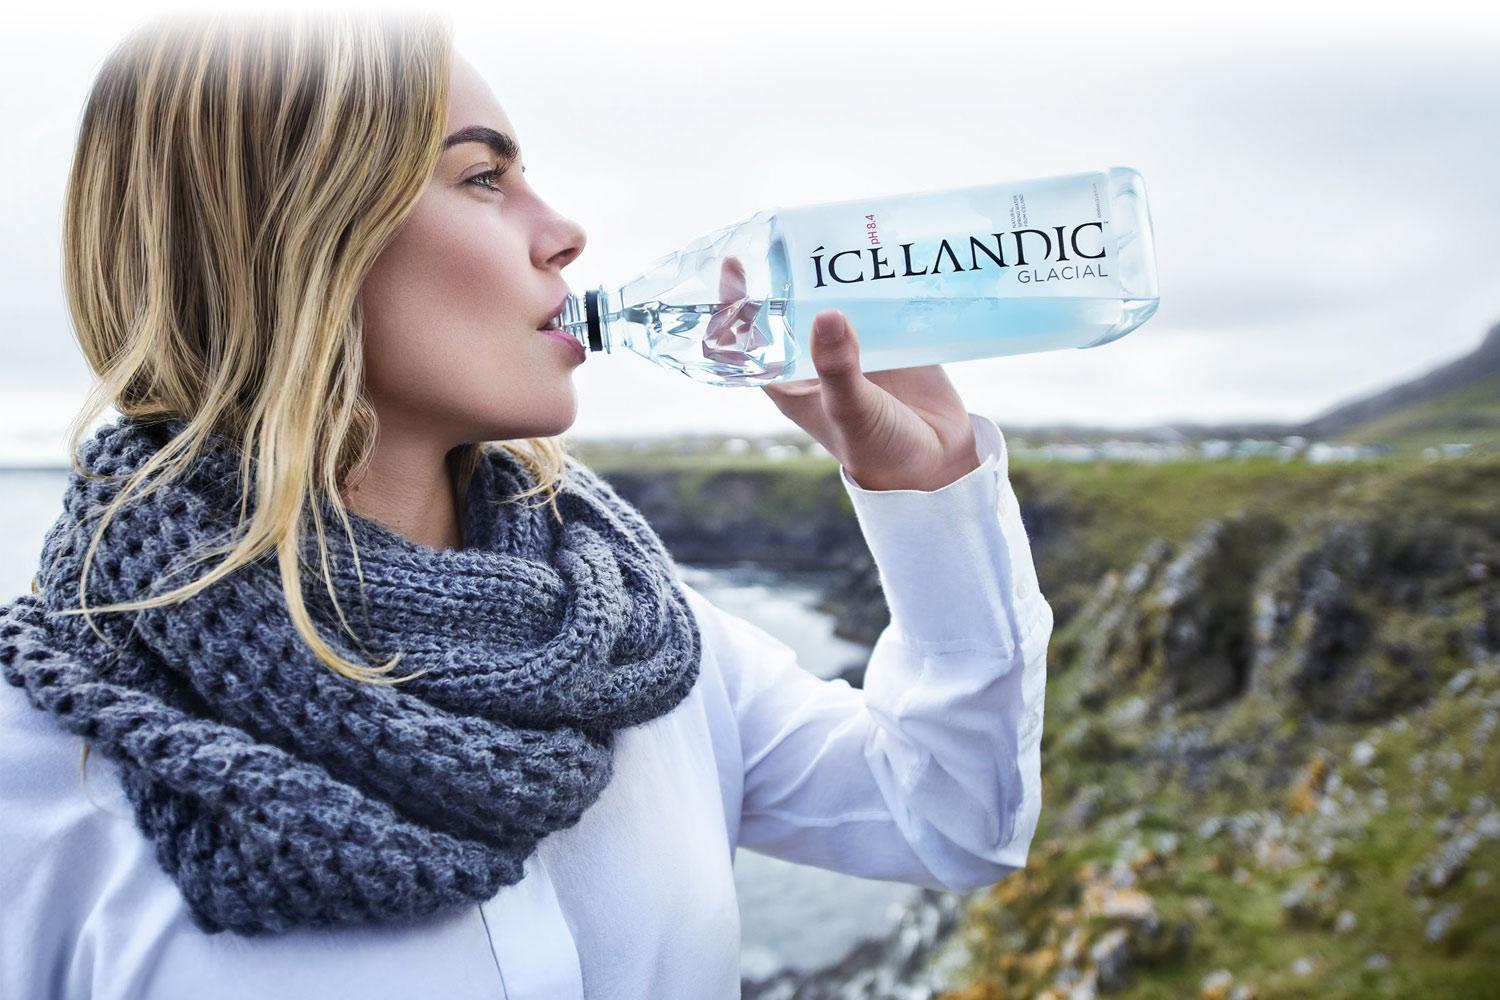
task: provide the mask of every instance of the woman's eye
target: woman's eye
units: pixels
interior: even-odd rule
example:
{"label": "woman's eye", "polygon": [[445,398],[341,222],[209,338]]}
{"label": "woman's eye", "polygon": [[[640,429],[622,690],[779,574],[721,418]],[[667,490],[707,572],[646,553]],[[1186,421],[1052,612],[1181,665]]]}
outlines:
{"label": "woman's eye", "polygon": [[505,167],[497,167],[473,176],[466,183],[490,190],[500,190],[493,186],[505,172]]}

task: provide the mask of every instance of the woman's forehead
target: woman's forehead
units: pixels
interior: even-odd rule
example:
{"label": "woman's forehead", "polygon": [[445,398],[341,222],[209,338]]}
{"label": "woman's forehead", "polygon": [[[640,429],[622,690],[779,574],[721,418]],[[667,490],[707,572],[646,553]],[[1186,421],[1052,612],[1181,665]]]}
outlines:
{"label": "woman's forehead", "polygon": [[448,132],[475,125],[486,126],[514,137],[514,129],[502,106],[494,96],[487,83],[471,67],[462,72],[456,63],[454,77],[450,93],[448,119]]}

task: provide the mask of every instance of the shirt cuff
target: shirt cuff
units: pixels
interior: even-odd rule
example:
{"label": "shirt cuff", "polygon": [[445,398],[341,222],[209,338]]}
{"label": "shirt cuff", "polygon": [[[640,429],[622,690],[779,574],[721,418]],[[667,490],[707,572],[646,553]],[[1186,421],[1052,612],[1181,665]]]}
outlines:
{"label": "shirt cuff", "polygon": [[1029,571],[1030,553],[1017,501],[1008,478],[1008,454],[1003,434],[991,419],[970,412],[980,466],[951,483],[931,491],[911,489],[871,490],[859,486],[842,466],[840,473],[877,569],[893,622],[907,640],[930,650],[986,648],[1010,651],[1022,644],[1032,615],[1020,613],[1020,606],[1042,602]]}

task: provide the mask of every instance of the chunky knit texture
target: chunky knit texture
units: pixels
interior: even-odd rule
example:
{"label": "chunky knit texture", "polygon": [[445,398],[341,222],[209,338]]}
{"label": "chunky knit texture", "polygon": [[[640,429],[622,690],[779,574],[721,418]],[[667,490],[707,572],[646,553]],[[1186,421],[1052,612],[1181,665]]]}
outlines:
{"label": "chunky knit texture", "polygon": [[[569,456],[558,525],[549,508],[504,501],[535,483],[526,467],[502,448],[489,449],[476,474],[463,510],[464,549],[433,550],[351,513],[364,586],[361,590],[341,527],[326,505],[331,576],[357,640],[344,633],[323,584],[311,532],[304,549],[303,588],[322,637],[353,662],[376,663],[404,650],[392,674],[428,673],[394,686],[349,681],[319,662],[293,628],[272,553],[186,601],[143,611],[90,615],[118,652],[101,642],[83,618],[52,613],[78,604],[81,564],[101,507],[121,486],[71,475],[61,516],[44,539],[39,591],[0,608],[0,671],[33,702],[114,762],[140,827],[205,932],[278,933],[297,927],[408,921],[486,899],[517,881],[542,836],[574,825],[611,779],[614,731],[664,715],[688,695],[700,671],[700,634],[671,558],[639,513],[590,470]],[[217,436],[187,478],[128,504],[111,523],[90,567],[89,607],[165,592],[206,572],[214,563],[184,564],[195,549],[228,540],[239,514],[238,454]],[[113,476],[129,473],[182,429],[182,422],[117,419],[80,447],[84,466]]]}

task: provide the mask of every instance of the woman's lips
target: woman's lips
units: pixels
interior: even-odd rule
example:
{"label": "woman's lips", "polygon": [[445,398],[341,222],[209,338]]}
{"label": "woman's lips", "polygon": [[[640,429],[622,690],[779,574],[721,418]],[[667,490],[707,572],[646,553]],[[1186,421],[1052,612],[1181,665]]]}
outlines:
{"label": "woman's lips", "polygon": [[559,340],[569,345],[578,356],[580,361],[586,360],[587,353],[584,347],[578,340],[559,329],[542,329],[538,331],[554,339]]}

